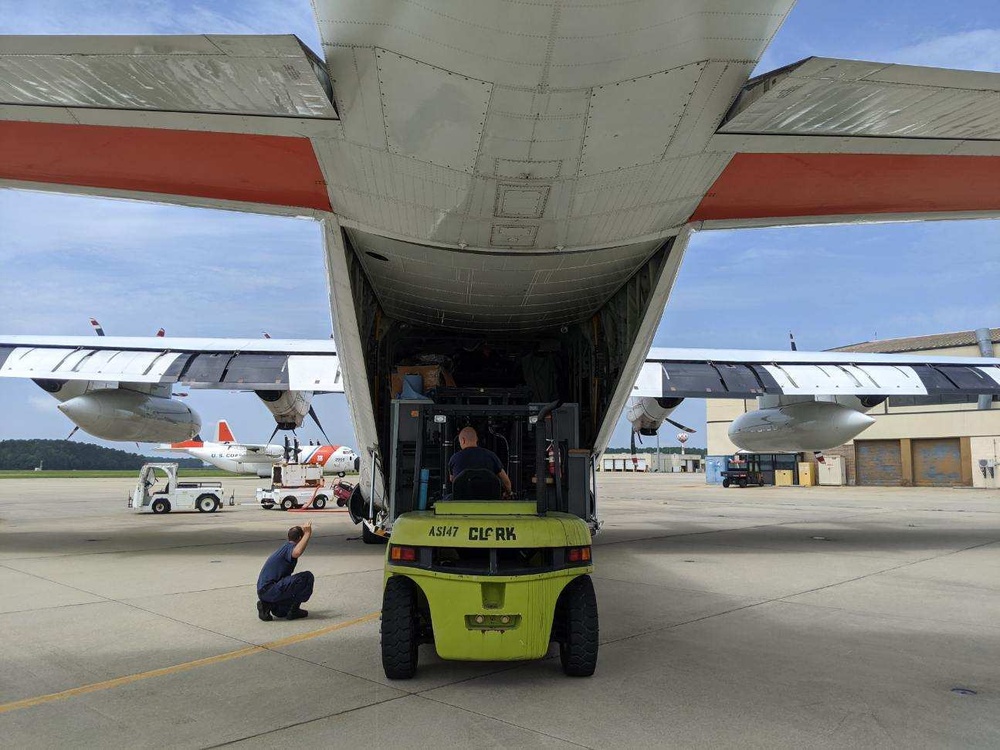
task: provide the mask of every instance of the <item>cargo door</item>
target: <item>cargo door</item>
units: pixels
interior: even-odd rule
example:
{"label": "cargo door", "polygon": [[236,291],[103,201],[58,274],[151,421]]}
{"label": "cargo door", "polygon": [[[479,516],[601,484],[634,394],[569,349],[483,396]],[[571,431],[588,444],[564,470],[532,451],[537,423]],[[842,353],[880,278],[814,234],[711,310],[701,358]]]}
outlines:
{"label": "cargo door", "polygon": [[874,440],[872,441],[855,441],[856,457],[857,484],[869,486],[902,486],[902,465],[900,445],[899,440]]}
{"label": "cargo door", "polygon": [[913,439],[912,447],[914,483],[918,486],[953,486],[962,484],[960,439],[956,438],[944,438],[942,439]]}

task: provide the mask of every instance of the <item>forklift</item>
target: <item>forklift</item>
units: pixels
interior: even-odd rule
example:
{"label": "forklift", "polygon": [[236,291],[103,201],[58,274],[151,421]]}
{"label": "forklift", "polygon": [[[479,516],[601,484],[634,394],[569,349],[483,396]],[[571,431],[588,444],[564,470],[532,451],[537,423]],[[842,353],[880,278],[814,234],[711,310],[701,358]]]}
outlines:
{"label": "forklift", "polygon": [[[388,479],[388,505],[381,510],[380,528],[388,528],[381,628],[381,653],[384,672],[389,679],[409,679],[416,673],[420,644],[432,644],[440,658],[452,660],[505,661],[543,658],[555,642],[564,673],[571,676],[590,676],[595,671],[598,652],[598,612],[592,579],[592,534],[597,528],[594,486],[595,463],[589,450],[579,448],[579,407],[572,403],[528,403],[527,394],[505,389],[471,388],[438,388],[434,400],[424,397],[392,400],[392,447]],[[488,470],[467,470],[452,479],[448,467],[460,429],[474,426],[481,446],[496,452],[511,481],[511,494],[503,497],[499,478]],[[371,520],[375,511],[362,507],[358,492],[348,504],[353,517]]]}

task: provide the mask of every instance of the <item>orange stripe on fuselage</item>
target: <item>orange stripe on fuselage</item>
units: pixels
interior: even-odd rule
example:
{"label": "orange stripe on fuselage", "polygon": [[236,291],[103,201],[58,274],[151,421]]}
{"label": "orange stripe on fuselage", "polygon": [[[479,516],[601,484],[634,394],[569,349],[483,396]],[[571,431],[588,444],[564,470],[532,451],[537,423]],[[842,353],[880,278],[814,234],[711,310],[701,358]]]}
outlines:
{"label": "orange stripe on fuselage", "polygon": [[706,194],[689,220],[694,221],[788,217],[979,211],[1000,211],[1000,156],[942,156],[934,155],[737,153]]}
{"label": "orange stripe on fuselage", "polygon": [[322,446],[318,446],[305,462],[311,464],[316,464],[324,467],[326,464],[339,447],[339,446],[324,445]]}

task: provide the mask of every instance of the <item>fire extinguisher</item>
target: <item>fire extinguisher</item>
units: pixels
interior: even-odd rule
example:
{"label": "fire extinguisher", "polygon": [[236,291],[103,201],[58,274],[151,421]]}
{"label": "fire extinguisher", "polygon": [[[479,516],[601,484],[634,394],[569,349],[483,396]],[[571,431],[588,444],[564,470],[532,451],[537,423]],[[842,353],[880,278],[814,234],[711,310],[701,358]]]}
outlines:
{"label": "fire extinguisher", "polygon": [[549,439],[546,451],[546,461],[549,475],[555,477],[555,449],[553,441]]}

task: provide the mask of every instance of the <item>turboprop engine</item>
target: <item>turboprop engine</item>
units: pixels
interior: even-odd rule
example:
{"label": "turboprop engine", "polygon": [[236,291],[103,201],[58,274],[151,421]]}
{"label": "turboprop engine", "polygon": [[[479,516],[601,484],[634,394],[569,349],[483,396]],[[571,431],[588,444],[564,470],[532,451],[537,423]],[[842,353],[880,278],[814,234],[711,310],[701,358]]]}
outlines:
{"label": "turboprop engine", "polygon": [[807,397],[780,397],[776,405],[771,405],[761,399],[762,408],[742,414],[731,423],[728,432],[730,440],[741,449],[758,453],[781,452],[803,452],[828,450],[851,440],[876,421],[858,409],[870,408],[882,399],[850,398],[852,402],[849,406],[835,400],[823,401]]}
{"label": "turboprop engine", "polygon": [[[665,398],[643,397],[634,400],[627,412],[626,417],[632,426],[633,433],[637,433],[643,436],[655,436],[660,427],[670,414],[683,400],[682,398]],[[670,423],[679,426],[675,422]]]}
{"label": "turboprop engine", "polygon": [[301,426],[306,415],[310,413],[313,393],[308,391],[278,391],[261,391],[255,392],[272,414],[277,424],[277,429],[286,430],[293,430]]}
{"label": "turboprop engine", "polygon": [[187,440],[198,434],[201,427],[200,417],[188,406],[172,398],[145,394],[121,388],[91,390],[63,401],[56,407],[85,432],[103,439],[115,441],[158,442],[179,442]]}

